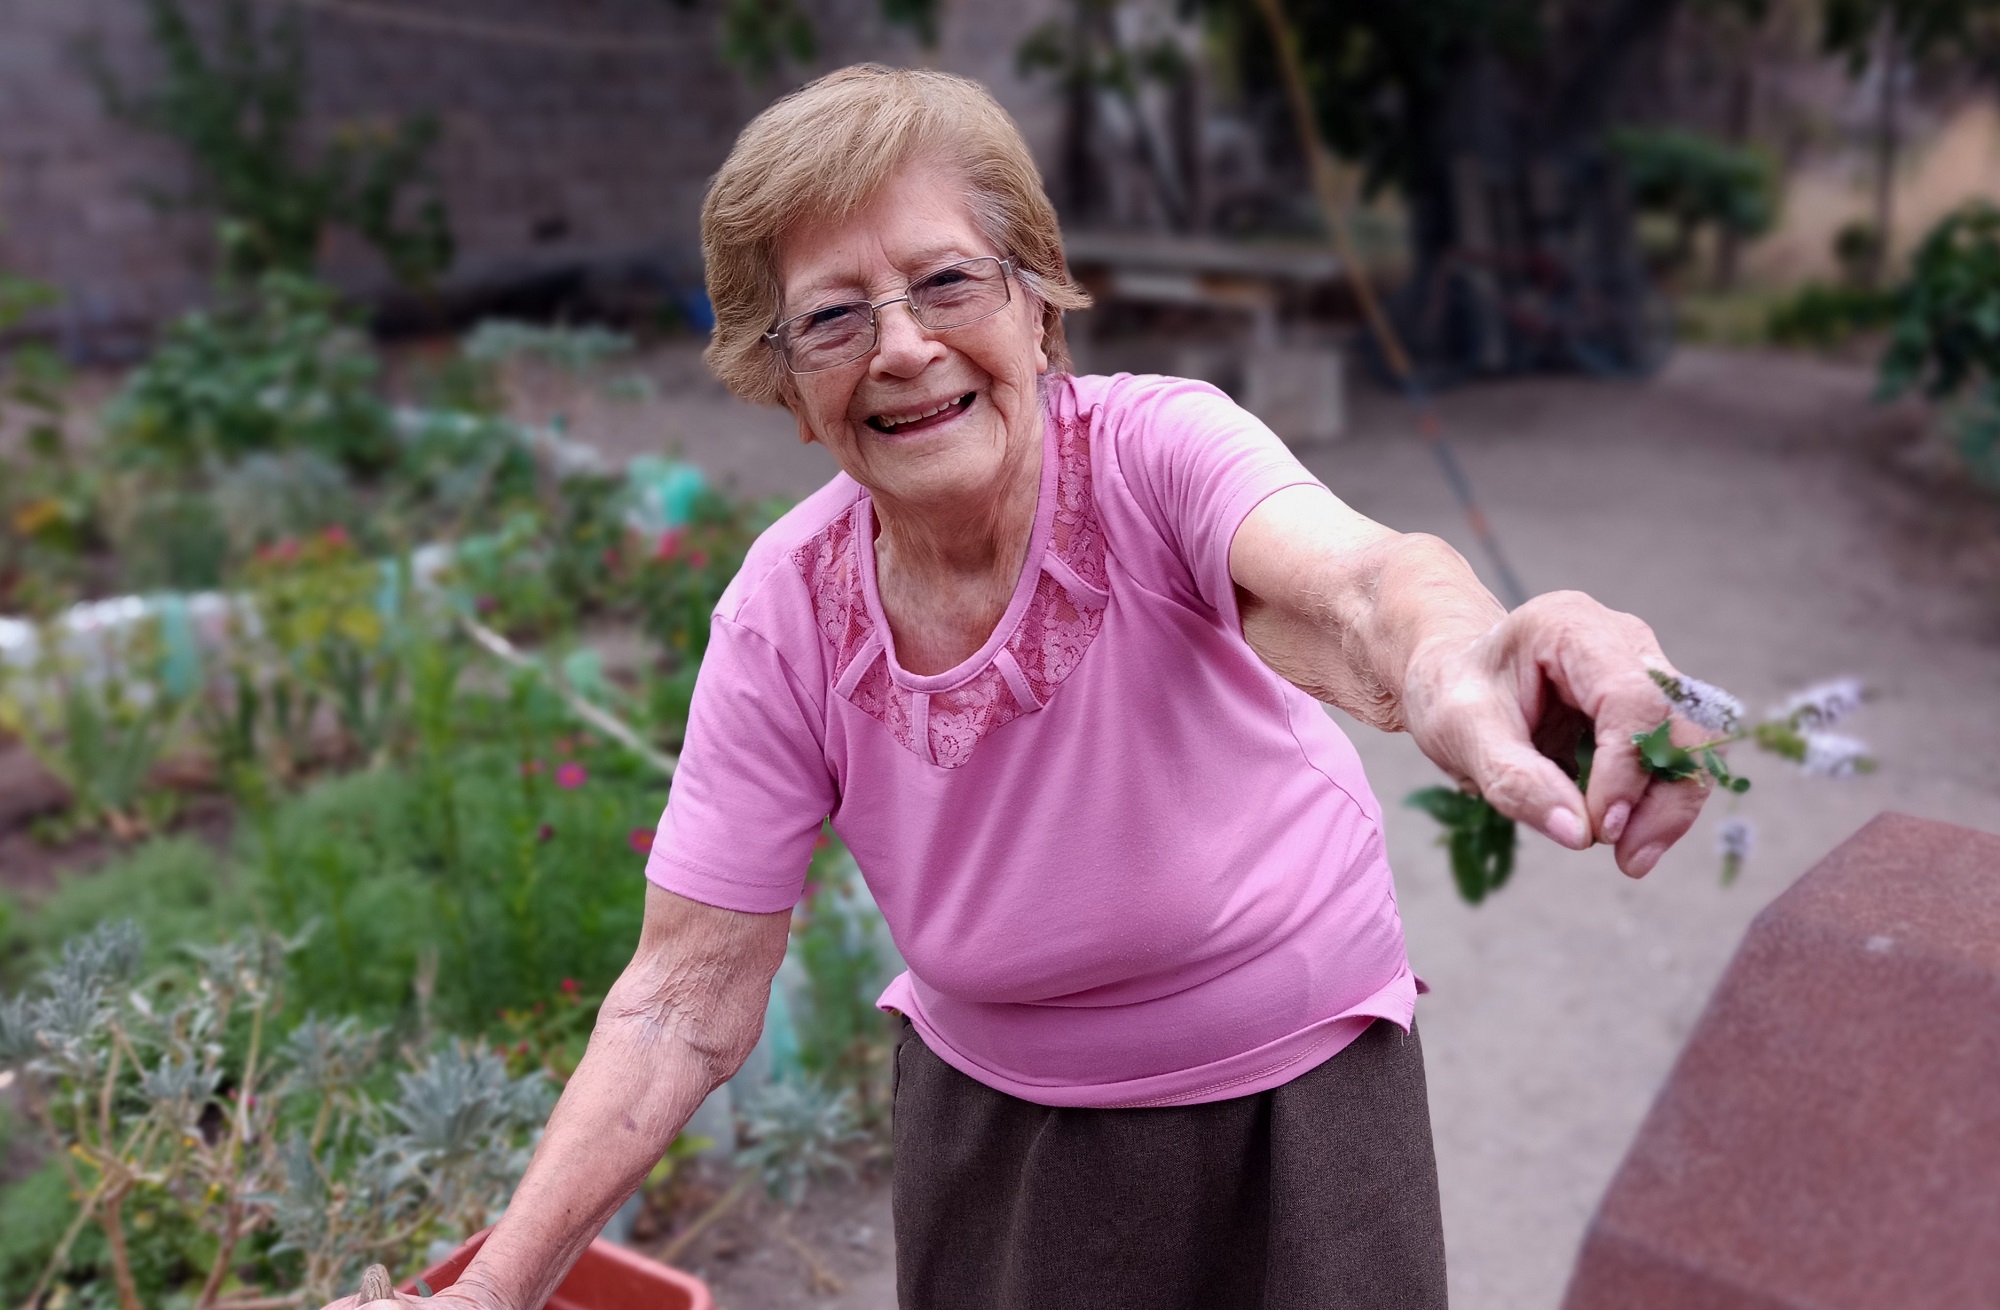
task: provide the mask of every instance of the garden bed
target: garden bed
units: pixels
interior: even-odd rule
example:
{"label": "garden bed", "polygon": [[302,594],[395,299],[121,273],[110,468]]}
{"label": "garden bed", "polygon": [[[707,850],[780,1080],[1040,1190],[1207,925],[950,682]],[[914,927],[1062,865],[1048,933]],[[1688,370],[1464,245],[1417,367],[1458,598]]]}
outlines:
{"label": "garden bed", "polygon": [[[502,326],[404,360],[394,395],[379,360],[311,287],[280,280],[217,317],[180,326],[97,414],[80,419],[45,394],[63,437],[5,447],[8,538],[0,589],[15,611],[0,666],[0,1076],[9,1082],[0,1196],[0,1293],[152,1303],[181,1296],[214,1310],[351,1278],[364,1256],[413,1272],[434,1243],[461,1238],[505,1196],[528,1120],[492,1120],[483,1190],[445,1198],[408,1190],[403,1220],[307,1246],[279,1198],[308,1179],[283,1143],[309,1127],[319,1174],[336,1191],[390,1147],[415,1161],[415,1091],[441,1060],[485,1061],[480,1076],[551,1090],[573,1070],[600,998],[631,953],[643,906],[642,868],[667,790],[712,607],[759,527],[782,507],[721,495],[690,469],[656,457],[625,470],[575,442],[545,400],[616,406],[608,334]],[[719,1268],[757,1232],[813,1269],[822,1244],[834,1270],[853,1246],[796,1211],[808,1183],[880,1156],[887,1026],[871,1002],[894,958],[846,853],[823,842],[761,1050],[650,1185],[654,1242],[669,1241],[706,1185],[729,1202],[698,1239]],[[219,1163],[205,1129],[172,1149],[157,1128],[186,1113],[203,1123],[248,1113],[228,1099],[258,1073],[253,1030],[287,1044],[332,1023],[371,1053],[345,1126],[324,1141],[301,1103],[272,1101],[258,1151]],[[151,1009],[108,1009],[69,1038],[59,1022],[77,961],[104,959],[98,995],[186,996],[221,949],[265,960],[266,1009],[223,1008],[206,1082],[170,1106],[147,1071],[179,1041]],[[115,1107],[130,1131],[61,1112],[74,1095]],[[64,607],[124,590],[143,597],[81,613]],[[206,594],[194,606],[156,599],[159,587]]]}

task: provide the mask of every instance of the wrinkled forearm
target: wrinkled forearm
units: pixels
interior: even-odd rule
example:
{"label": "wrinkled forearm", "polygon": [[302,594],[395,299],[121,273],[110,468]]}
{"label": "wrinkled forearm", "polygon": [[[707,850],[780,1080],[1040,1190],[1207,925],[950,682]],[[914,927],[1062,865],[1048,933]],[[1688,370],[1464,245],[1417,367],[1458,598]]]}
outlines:
{"label": "wrinkled forearm", "polygon": [[710,949],[698,936],[710,925],[695,924],[694,940],[676,938],[676,950],[636,961],[615,984],[604,1003],[583,1058],[572,1076],[503,1218],[457,1285],[487,1305],[531,1310],[541,1306],[608,1219],[645,1178],[708,1093],[738,1069],[760,1032],[769,984],[785,942],[782,924],[733,958],[719,942]]}
{"label": "wrinkled forearm", "polygon": [[1421,651],[1470,644],[1501,620],[1506,612],[1452,546],[1430,535],[1383,533],[1364,543],[1298,541],[1267,573],[1267,594],[1241,596],[1245,639],[1274,670],[1315,697],[1385,731],[1405,730],[1414,674],[1421,681]]}

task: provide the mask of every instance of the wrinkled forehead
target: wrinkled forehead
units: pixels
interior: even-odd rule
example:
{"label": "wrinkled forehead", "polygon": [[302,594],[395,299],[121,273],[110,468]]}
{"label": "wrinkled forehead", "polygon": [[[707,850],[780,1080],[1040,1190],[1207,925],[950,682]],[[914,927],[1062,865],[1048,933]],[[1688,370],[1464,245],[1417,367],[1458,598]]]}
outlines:
{"label": "wrinkled forehead", "polygon": [[866,298],[898,294],[909,280],[956,260],[1002,254],[979,221],[973,196],[961,170],[921,162],[897,171],[871,196],[839,215],[806,219],[789,228],[775,244],[773,267],[781,310],[793,310],[844,298]]}

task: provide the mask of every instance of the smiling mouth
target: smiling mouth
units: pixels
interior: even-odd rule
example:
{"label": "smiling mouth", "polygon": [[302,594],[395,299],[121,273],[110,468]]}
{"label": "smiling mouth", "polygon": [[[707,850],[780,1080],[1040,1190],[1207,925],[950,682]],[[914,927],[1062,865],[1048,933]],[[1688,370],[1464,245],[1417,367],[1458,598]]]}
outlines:
{"label": "smiling mouth", "polygon": [[874,415],[865,420],[869,426],[883,434],[902,434],[920,431],[943,424],[967,410],[976,398],[977,392],[970,392],[931,408],[911,413]]}

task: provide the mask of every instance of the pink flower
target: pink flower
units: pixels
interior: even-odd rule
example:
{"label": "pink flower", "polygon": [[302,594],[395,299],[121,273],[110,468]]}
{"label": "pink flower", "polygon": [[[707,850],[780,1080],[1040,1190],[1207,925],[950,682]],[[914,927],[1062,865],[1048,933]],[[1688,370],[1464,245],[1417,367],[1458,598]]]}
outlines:
{"label": "pink flower", "polygon": [[689,554],[687,562],[690,568],[697,571],[707,568],[708,558],[704,552],[698,550]]}
{"label": "pink flower", "polygon": [[641,854],[649,854],[655,838],[655,829],[641,827],[632,829],[628,835],[628,845],[635,852]]}
{"label": "pink flower", "polygon": [[351,537],[343,525],[335,524],[326,528],[322,535],[323,540],[327,545],[335,547],[345,547],[351,544]]}
{"label": "pink flower", "polygon": [[655,559],[661,561],[670,561],[678,556],[684,533],[679,529],[672,529],[662,533],[657,542],[653,554]]}
{"label": "pink flower", "polygon": [[553,839],[555,832],[551,824],[543,823],[538,830],[537,837],[539,842],[545,844]]}
{"label": "pink flower", "polygon": [[823,831],[815,839],[813,850],[817,852],[831,848],[833,842],[830,836]]}
{"label": "pink flower", "polygon": [[519,769],[520,775],[525,778],[534,776],[540,773],[544,767],[543,763],[539,760],[529,759],[521,762]]}
{"label": "pink flower", "polygon": [[565,977],[559,984],[560,989],[564,994],[574,996],[579,992],[580,986],[574,979]]}
{"label": "pink flower", "polygon": [[584,785],[587,779],[587,772],[581,763],[570,761],[559,766],[555,773],[556,784],[562,789],[575,789]]}

